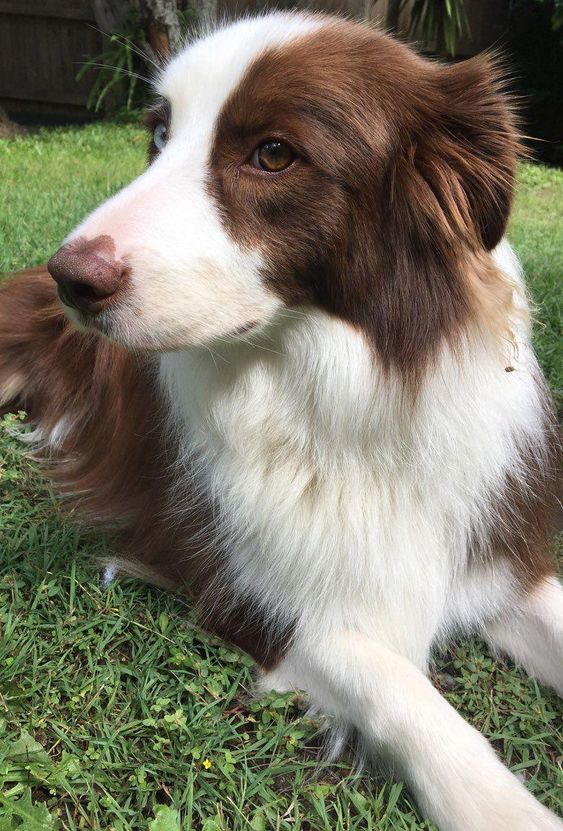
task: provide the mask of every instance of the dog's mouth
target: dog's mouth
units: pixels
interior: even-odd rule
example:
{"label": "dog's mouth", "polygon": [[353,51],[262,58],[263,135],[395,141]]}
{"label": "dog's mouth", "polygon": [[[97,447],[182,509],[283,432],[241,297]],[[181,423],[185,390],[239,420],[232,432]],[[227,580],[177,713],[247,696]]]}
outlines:
{"label": "dog's mouth", "polygon": [[[102,311],[107,304],[107,297],[98,295],[89,285],[77,285],[71,293],[65,285],[59,285],[57,290],[59,298],[66,309],[71,308],[76,311],[82,316],[86,318],[92,319]],[[88,308],[84,308],[84,303],[88,303]]]}
{"label": "dog's mouth", "polygon": [[92,333],[99,333],[115,341],[115,330],[111,323],[111,312],[107,311],[101,311],[96,313],[92,313],[79,308],[73,304],[67,303],[63,295],[59,291],[59,296],[67,319],[72,323],[74,327],[80,331]]}
{"label": "dog's mouth", "polygon": [[[85,309],[67,300],[63,290],[59,295],[66,317],[77,330],[101,336],[126,349],[144,352],[166,352],[184,349],[201,344],[197,339],[190,342],[189,338],[179,336],[175,337],[170,335],[165,324],[154,323],[152,334],[140,325],[144,313],[130,301],[125,303],[113,303],[103,307],[98,311]],[[261,327],[261,320],[251,320],[225,331],[217,336],[220,342],[237,342],[253,344],[252,336],[259,332]]]}

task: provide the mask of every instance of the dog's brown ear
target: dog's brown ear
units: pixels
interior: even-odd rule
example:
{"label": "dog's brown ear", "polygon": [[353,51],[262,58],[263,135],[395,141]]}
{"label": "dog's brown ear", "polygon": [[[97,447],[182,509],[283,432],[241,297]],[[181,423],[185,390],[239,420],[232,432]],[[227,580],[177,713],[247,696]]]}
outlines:
{"label": "dog's brown ear", "polygon": [[410,121],[402,126],[398,140],[399,149],[391,158],[380,193],[381,201],[377,211],[379,244],[375,269],[379,284],[373,298],[365,297],[361,313],[370,320],[367,327],[383,360],[416,375],[445,338],[450,338],[473,315],[476,301],[466,275],[474,259],[497,245],[504,234],[513,198],[515,167],[519,151],[519,138],[511,99],[505,92],[495,57],[481,56],[455,65],[420,64],[421,75],[404,94],[410,97]]}
{"label": "dog's brown ear", "polygon": [[515,169],[520,147],[513,102],[505,88],[501,59],[493,55],[480,55],[475,58],[450,66],[436,65],[430,67],[426,99],[420,102],[419,118],[402,159],[403,175],[415,185],[419,198],[417,208],[432,232],[449,238],[453,236],[481,245],[489,251],[500,242],[505,230],[513,198]]}

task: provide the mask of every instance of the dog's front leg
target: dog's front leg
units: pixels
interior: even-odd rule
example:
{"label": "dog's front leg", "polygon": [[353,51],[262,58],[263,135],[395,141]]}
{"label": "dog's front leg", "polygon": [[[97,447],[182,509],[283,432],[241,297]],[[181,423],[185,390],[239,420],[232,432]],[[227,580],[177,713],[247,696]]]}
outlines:
{"label": "dog's front leg", "polygon": [[298,688],[306,691],[314,704],[357,728],[374,754],[384,754],[412,789],[423,812],[439,825],[440,831],[562,831],[563,823],[536,800],[501,762],[483,736],[463,720],[431,684],[427,677],[405,658],[366,636],[355,632],[342,632],[335,635],[309,639],[299,638],[279,666],[264,677],[262,686],[279,689]]}
{"label": "dog's front leg", "polygon": [[495,652],[499,650],[508,654],[532,676],[553,687],[563,697],[563,586],[554,576],[543,581],[519,603],[515,603],[504,615],[487,625],[484,635]]}

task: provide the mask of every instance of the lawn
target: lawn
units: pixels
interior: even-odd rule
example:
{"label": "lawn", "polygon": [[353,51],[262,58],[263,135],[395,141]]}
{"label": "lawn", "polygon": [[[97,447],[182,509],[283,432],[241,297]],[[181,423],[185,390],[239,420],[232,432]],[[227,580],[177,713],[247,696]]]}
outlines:
{"label": "lawn", "polygon": [[[422,831],[432,827],[421,821],[403,784],[351,773],[349,763],[318,768],[317,724],[301,715],[296,697],[269,697],[257,703],[250,698],[252,663],[239,653],[203,635],[191,623],[187,602],[128,580],[103,589],[93,559],[111,549],[111,540],[77,530],[60,515],[13,435],[14,416],[0,423],[0,831],[56,829],[244,831],[354,831]],[[98,125],[80,129],[47,131],[11,141],[0,141],[0,272],[43,262],[80,217],[141,170],[144,162],[144,137],[136,127]],[[478,642],[467,642],[439,660],[434,679],[457,709],[488,736],[504,759],[542,801],[563,814],[561,701],[508,664],[490,659]],[[561,391],[563,368],[559,353],[558,289],[563,271],[563,173],[526,164],[520,171],[519,193],[509,234],[526,268],[537,308],[536,345],[552,387]]]}

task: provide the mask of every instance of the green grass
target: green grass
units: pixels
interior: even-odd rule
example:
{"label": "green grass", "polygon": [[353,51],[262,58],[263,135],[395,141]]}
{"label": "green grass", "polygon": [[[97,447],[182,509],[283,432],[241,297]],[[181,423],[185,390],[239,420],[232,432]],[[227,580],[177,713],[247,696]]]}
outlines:
{"label": "green grass", "polygon": [[[378,777],[352,776],[348,764],[317,769],[317,724],[301,716],[296,697],[270,697],[254,703],[249,694],[252,674],[249,659],[205,636],[191,625],[189,608],[182,600],[128,580],[103,590],[92,559],[112,548],[110,540],[77,530],[59,514],[13,435],[14,417],[6,417],[0,427],[0,830],[41,831],[48,828],[117,830],[286,831],[419,831],[432,828],[420,819],[405,788]],[[75,130],[46,131],[11,142],[0,141],[0,270],[10,270],[44,261],[79,218],[143,168],[144,138],[137,128],[99,125]],[[528,787],[545,803],[562,813],[561,702],[508,664],[491,660],[479,643],[465,642],[443,660],[435,677],[457,709],[492,740],[509,765],[526,777]],[[561,388],[562,367],[558,355],[557,286],[563,272],[563,173],[525,164],[521,170],[519,194],[510,233],[528,273],[538,310],[537,347],[552,386]]]}
{"label": "green grass", "polygon": [[520,171],[516,203],[509,229],[509,237],[521,260],[536,308],[535,345],[539,358],[558,402],[563,405],[563,356],[561,347],[563,299],[563,172],[538,165],[523,164]]}

